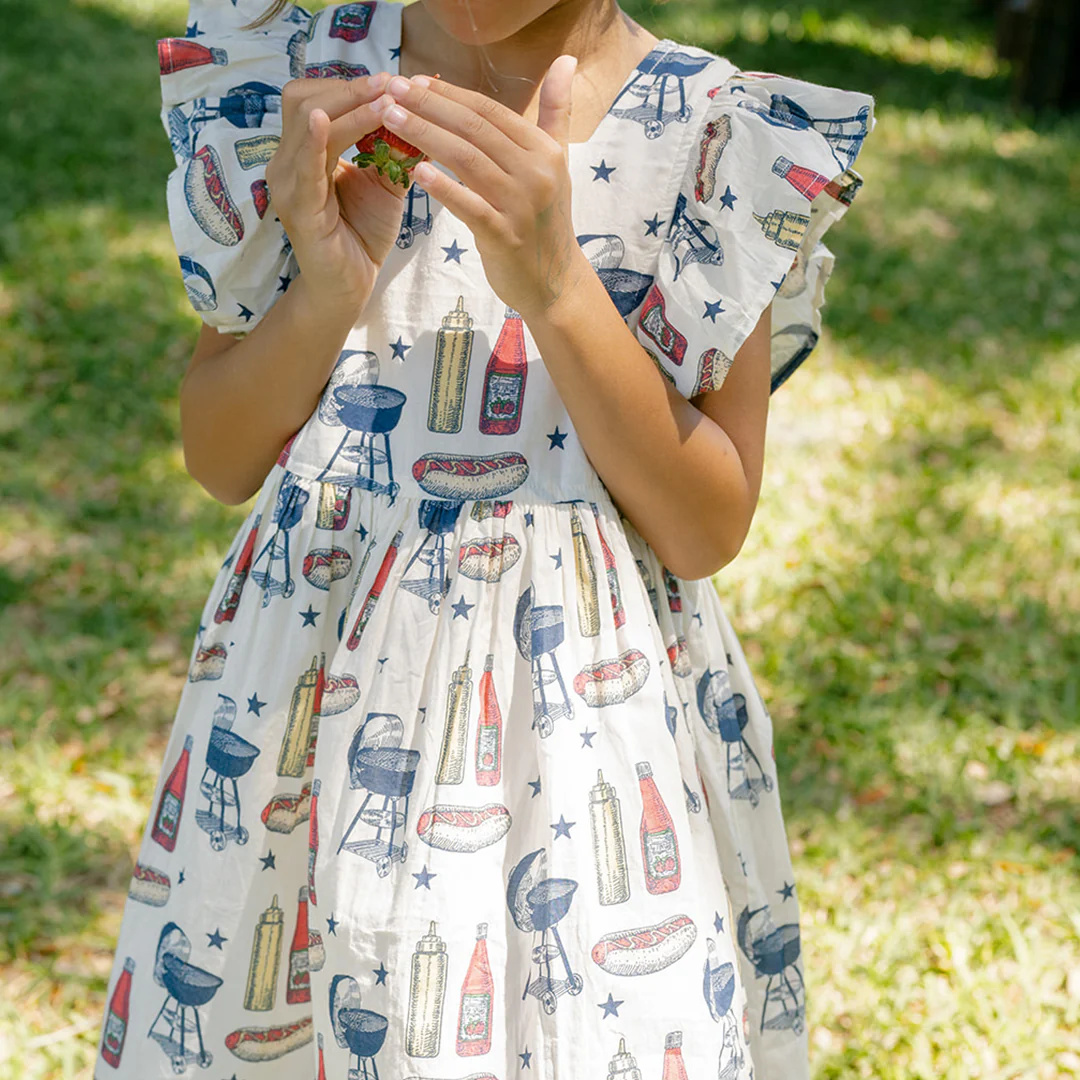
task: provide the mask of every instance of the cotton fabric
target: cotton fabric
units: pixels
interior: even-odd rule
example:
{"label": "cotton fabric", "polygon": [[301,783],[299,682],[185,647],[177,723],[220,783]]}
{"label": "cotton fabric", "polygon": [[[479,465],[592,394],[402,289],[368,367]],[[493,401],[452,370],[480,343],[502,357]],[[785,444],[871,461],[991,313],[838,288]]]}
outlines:
{"label": "cotton fabric", "polygon": [[[255,1080],[350,1077],[587,1079],[691,1076],[796,1080],[808,1075],[799,903],[783,825],[770,716],[711,582],[677,579],[615,507],[584,452],[526,325],[489,287],[469,229],[416,184],[406,198],[400,237],[311,417],[282,450],[238,531],[206,600],[119,934],[96,1080],[195,1075]],[[766,305],[773,303],[773,387],[803,363],[817,339],[832,257],[821,238],[862,184],[852,165],[873,122],[871,97],[768,73],[748,73],[699,47],[664,39],[637,67],[590,141],[569,147],[576,237],[638,341],[686,398],[719,386]],[[194,0],[186,38],[161,41],[163,114],[178,164],[168,180],[168,211],[188,295],[207,326],[250,332],[299,273],[265,185],[265,166],[280,134],[280,89],[287,80],[397,70],[402,7],[388,2],[344,4],[311,15],[295,5],[260,31],[241,30],[261,4]]]}

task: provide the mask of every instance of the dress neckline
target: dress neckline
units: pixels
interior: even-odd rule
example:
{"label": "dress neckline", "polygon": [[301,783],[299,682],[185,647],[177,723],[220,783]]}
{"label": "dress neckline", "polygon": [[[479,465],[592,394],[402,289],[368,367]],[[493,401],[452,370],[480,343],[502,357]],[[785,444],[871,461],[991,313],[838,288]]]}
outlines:
{"label": "dress neckline", "polygon": [[[672,39],[665,38],[659,40],[645,57],[640,60],[625,78],[613,101],[588,139],[582,142],[571,142],[567,145],[572,156],[576,147],[587,148],[598,142],[601,135],[615,118],[615,109],[642,70],[647,70],[665,53],[677,45]],[[402,43],[402,34],[403,16],[405,5],[401,3],[391,5],[398,9],[396,60],[395,68],[392,74],[400,74],[400,62]]]}

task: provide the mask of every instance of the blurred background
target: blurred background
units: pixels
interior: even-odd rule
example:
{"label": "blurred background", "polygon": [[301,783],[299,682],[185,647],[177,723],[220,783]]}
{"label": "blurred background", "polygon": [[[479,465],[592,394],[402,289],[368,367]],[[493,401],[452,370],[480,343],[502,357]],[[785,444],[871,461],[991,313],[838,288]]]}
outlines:
{"label": "blurred background", "polygon": [[[1062,65],[1062,25],[1032,23],[1033,0],[866,0],[624,0],[623,8],[656,34],[709,48],[749,70],[771,70],[876,95],[878,124],[858,162],[867,186],[829,240],[838,264],[828,291],[825,338],[810,362],[774,397],[761,506],[742,554],[715,581],[773,713],[783,802],[797,872],[814,1078],[1056,1078],[1080,1076],[1080,123],[1075,111],[1077,56]],[[173,162],[160,119],[154,39],[184,34],[186,7],[176,0],[0,0],[0,898],[0,1079],[90,1078],[120,913],[203,600],[246,507],[219,506],[183,470],[177,391],[199,324],[186,299],[165,215],[164,182]],[[1044,10],[1067,19],[1072,0],[1041,0]]]}

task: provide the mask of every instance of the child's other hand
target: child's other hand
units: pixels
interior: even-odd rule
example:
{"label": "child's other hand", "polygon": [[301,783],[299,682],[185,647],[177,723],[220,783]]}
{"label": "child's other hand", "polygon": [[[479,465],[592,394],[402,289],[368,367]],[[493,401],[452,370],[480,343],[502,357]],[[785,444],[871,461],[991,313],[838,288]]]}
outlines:
{"label": "child's other hand", "polygon": [[576,240],[571,215],[571,183],[567,166],[571,87],[577,59],[566,54],[552,62],[541,88],[538,123],[534,124],[486,95],[418,75],[398,94],[396,78],[387,88],[404,109],[404,119],[394,120],[393,108],[382,116],[383,124],[461,178],[459,184],[428,162],[417,166],[413,179],[472,229],[488,281],[501,300],[526,317],[543,314],[585,271],[592,271]]}
{"label": "child's other hand", "polygon": [[343,152],[383,123],[379,110],[392,103],[392,98],[382,92],[389,75],[385,72],[354,79],[297,79],[285,84],[282,94],[282,139],[265,172],[274,210],[289,237],[309,293],[337,309],[348,309],[358,315],[371,293],[377,273],[395,243],[400,230],[403,192],[372,169],[362,169],[340,159]]}

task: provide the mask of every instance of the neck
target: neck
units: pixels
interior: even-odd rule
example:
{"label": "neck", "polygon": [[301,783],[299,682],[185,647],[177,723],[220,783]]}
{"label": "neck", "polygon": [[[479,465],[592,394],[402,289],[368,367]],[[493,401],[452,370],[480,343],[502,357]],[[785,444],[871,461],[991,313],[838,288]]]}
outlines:
{"label": "neck", "polygon": [[402,26],[402,59],[416,66],[405,74],[440,72],[442,77],[465,88],[478,90],[520,113],[538,94],[544,75],[555,58],[567,52],[578,57],[578,77],[583,82],[604,85],[611,73],[627,66],[626,55],[639,50],[634,40],[646,33],[623,13],[615,0],[606,0],[599,5],[593,0],[561,0],[530,22],[501,40],[485,43],[467,18],[464,29],[474,40],[464,40],[448,32],[430,14],[420,0],[405,7]]}

